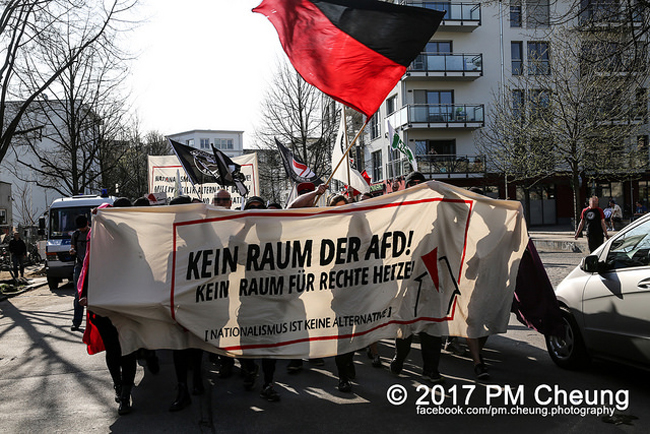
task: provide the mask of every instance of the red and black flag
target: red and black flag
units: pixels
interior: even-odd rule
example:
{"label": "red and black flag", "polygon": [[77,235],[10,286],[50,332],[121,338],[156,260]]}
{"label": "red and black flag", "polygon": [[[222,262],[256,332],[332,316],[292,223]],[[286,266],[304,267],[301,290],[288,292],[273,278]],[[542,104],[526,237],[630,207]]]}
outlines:
{"label": "red and black flag", "polygon": [[298,158],[287,148],[275,138],[275,141],[282,158],[283,164],[288,177],[297,183],[308,182],[318,185],[323,182],[309,167]]}
{"label": "red and black flag", "polygon": [[305,80],[336,100],[370,117],[375,113],[388,94],[401,78],[410,64],[422,50],[435,32],[444,16],[444,12],[418,7],[402,6],[375,0],[263,0],[261,4],[253,10],[266,16],[276,28],[282,45],[294,67]]}

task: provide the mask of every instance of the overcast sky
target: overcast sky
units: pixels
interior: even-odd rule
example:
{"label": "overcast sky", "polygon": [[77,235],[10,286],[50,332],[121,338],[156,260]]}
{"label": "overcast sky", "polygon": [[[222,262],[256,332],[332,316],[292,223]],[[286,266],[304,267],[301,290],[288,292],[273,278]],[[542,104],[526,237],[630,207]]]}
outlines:
{"label": "overcast sky", "polygon": [[277,59],[285,57],[274,28],[264,16],[250,11],[262,1],[259,0],[141,0],[140,14],[148,18],[130,36],[131,50],[139,54],[132,66],[131,86],[133,105],[140,118],[143,131],[157,130],[166,135],[196,129],[245,130],[244,147],[251,147],[251,135],[254,124],[260,113],[259,107],[262,96],[271,78]]}

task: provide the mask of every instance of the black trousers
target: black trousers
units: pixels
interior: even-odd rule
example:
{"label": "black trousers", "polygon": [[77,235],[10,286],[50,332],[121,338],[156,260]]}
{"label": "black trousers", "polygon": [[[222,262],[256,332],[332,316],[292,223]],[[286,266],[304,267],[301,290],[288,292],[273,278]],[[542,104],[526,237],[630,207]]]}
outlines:
{"label": "black trousers", "polygon": [[136,352],[123,356],[122,353],[117,330],[111,322],[109,318],[97,315],[91,312],[90,319],[98,330],[102,338],[105,348],[106,363],[112,378],[115,385],[119,385],[133,387],[136,371],[136,367],[137,361],[136,356]]}
{"label": "black trousers", "polygon": [[[421,344],[421,351],[423,362],[423,372],[438,372],[438,368],[440,359],[441,345],[441,337],[432,336],[422,332],[418,334]],[[410,352],[413,337],[411,334],[408,338],[402,339],[396,339],[396,360],[402,364]]]}

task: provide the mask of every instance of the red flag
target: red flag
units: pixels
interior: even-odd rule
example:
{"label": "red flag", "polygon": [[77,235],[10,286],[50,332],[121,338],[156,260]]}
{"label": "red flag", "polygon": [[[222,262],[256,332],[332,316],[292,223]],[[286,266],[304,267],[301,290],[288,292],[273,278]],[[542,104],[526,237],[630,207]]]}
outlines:
{"label": "red flag", "polygon": [[336,100],[370,117],[375,113],[385,98],[398,82],[412,61],[422,50],[441,22],[444,12],[417,7],[401,6],[375,0],[264,0],[261,4],[253,10],[266,16],[277,30],[282,46],[294,67],[305,80]]}

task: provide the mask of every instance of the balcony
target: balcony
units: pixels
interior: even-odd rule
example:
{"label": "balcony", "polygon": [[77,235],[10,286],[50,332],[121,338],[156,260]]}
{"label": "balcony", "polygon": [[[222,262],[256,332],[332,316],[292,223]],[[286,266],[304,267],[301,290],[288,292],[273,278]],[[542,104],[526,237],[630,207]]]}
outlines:
{"label": "balcony", "polygon": [[416,156],[419,171],[427,177],[431,179],[444,177],[449,178],[461,178],[478,177],[485,176],[485,156],[481,155],[459,155],[451,154],[447,155],[437,154],[432,155],[420,155]]}
{"label": "balcony", "polygon": [[403,127],[404,129],[415,128],[479,128],[484,126],[484,105],[452,104],[415,104],[408,105],[388,116],[388,120],[394,128]]}
{"label": "balcony", "polygon": [[461,3],[439,2],[416,1],[402,0],[400,4],[417,7],[420,7],[447,12],[446,13],[440,25],[439,29],[445,31],[471,32],[481,25],[481,8],[480,3]]}
{"label": "balcony", "polygon": [[420,53],[407,69],[406,77],[447,77],[451,79],[468,80],[473,80],[483,75],[482,58],[482,54],[444,54]]}

